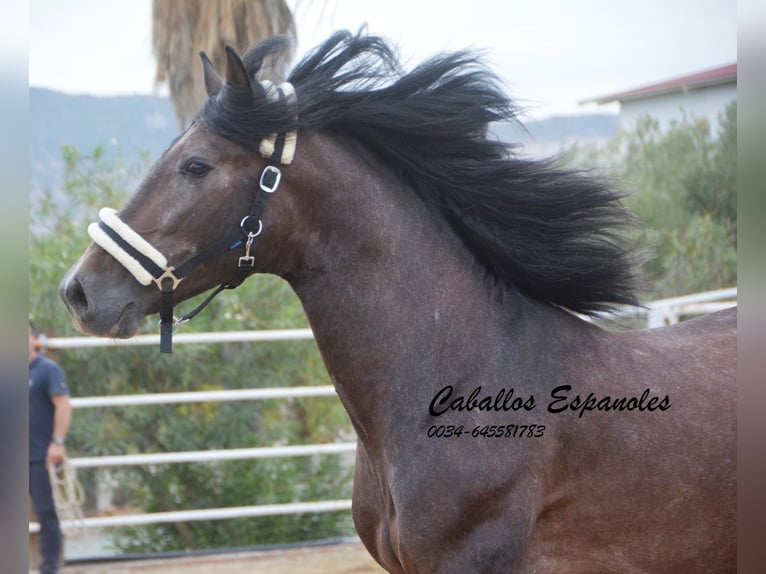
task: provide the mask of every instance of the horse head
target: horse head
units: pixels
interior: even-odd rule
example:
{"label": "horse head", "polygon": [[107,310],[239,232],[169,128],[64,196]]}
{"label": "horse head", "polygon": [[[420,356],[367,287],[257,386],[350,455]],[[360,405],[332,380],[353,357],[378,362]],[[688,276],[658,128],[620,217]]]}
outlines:
{"label": "horse head", "polygon": [[[296,132],[270,130],[268,122],[262,122],[266,129],[252,145],[239,144],[219,132],[237,128],[236,118],[261,110],[263,117],[286,118],[294,95],[289,84],[279,86],[254,80],[265,55],[281,46],[276,41],[246,53],[243,58],[227,46],[225,75],[220,77],[207,57],[201,53],[205,85],[210,98],[194,122],[176,139],[151,168],[122,210],[101,209],[100,222],[90,225],[89,232],[94,241],[60,282],[59,292],[78,330],[100,336],[126,338],[135,334],[143,317],[161,310],[163,291],[171,291],[177,303],[218,285],[234,286],[254,272],[277,272],[287,256],[276,249],[282,235],[300,226],[289,218],[290,209],[285,209],[290,183],[281,179],[281,169],[292,162]],[[213,130],[212,123],[217,121],[223,128]]]}

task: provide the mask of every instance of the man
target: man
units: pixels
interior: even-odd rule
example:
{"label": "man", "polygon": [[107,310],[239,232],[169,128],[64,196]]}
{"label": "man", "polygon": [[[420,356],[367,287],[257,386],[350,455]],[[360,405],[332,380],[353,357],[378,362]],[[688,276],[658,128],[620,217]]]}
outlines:
{"label": "man", "polygon": [[38,336],[30,323],[29,330],[29,491],[32,498],[35,513],[40,525],[39,547],[42,560],[40,574],[55,574],[58,570],[58,565],[62,544],[62,536],[51,488],[48,468],[63,461],[65,454],[65,439],[70,426],[72,409],[69,399],[69,392],[63,370],[53,361],[37,353]]}

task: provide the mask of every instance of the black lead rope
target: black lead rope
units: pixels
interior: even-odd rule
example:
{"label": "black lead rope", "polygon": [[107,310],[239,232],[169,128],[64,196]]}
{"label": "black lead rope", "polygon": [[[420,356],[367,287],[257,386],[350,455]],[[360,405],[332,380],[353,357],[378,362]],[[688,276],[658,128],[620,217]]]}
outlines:
{"label": "black lead rope", "polygon": [[173,286],[168,284],[170,281],[169,279],[163,282],[161,293],[160,322],[160,351],[163,353],[172,353],[172,336],[175,323],[173,315]]}

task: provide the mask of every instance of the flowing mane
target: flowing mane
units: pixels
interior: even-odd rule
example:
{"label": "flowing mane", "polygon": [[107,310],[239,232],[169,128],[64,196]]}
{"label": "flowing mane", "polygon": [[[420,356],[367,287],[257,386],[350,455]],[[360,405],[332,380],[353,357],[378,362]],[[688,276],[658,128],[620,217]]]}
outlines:
{"label": "flowing mane", "polygon": [[[634,253],[621,233],[633,220],[621,203],[623,195],[602,181],[556,167],[552,162],[516,158],[512,145],[492,139],[487,132],[491,122],[517,121],[518,107],[505,95],[498,79],[471,51],[436,56],[407,73],[392,50],[381,38],[361,33],[338,32],[306,57],[293,70],[288,79],[294,85],[298,99],[297,108],[287,109],[278,102],[253,104],[254,96],[225,89],[205,105],[197,118],[224,137],[253,149],[266,134],[292,129],[323,130],[359,143],[375,154],[412,188],[438,217],[444,217],[486,269],[499,280],[536,299],[580,313],[595,314],[620,304],[636,304],[636,278]],[[250,50],[243,59],[251,77],[258,73],[265,58],[284,49],[286,40],[274,37]]]}

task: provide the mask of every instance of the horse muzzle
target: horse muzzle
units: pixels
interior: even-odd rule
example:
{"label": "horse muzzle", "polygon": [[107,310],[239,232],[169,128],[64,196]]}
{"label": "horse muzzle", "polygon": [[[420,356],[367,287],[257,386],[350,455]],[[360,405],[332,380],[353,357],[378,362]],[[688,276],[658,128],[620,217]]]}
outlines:
{"label": "horse muzzle", "polygon": [[96,336],[116,338],[130,338],[137,332],[141,316],[137,303],[126,290],[125,282],[110,285],[94,286],[78,262],[65,276],[59,285],[59,295],[66,307],[76,329],[84,333]]}

